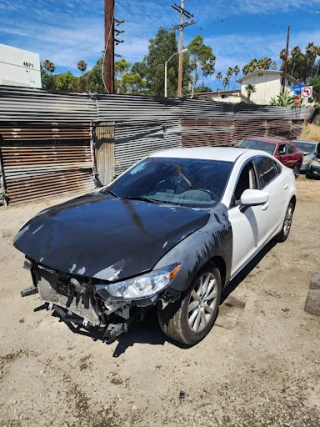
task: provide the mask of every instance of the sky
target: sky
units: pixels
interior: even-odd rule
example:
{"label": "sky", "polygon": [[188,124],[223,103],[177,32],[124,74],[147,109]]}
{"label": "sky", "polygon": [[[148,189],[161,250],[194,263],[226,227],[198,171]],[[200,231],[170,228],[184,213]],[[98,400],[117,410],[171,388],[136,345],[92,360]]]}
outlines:
{"label": "sky", "polygon": [[[290,50],[297,45],[303,48],[310,42],[320,46],[320,0],[205,0],[185,0],[185,9],[193,14],[197,24],[185,28],[185,46],[198,34],[202,35],[206,44],[211,46],[216,57],[215,71],[224,74],[229,66],[233,67],[237,65],[241,68],[253,58],[271,57],[280,66],[279,53],[286,45],[287,26],[291,26]],[[69,70],[78,75],[76,64],[81,58],[87,62],[89,70],[102,55],[104,40],[104,0],[0,0],[0,43],[39,53],[41,60],[50,59],[56,66],[56,72],[64,72]],[[179,14],[169,7],[176,1],[180,5],[180,0],[116,0],[115,19],[126,21],[118,28],[126,32],[117,37],[125,41],[116,47],[116,53],[121,55],[132,64],[137,61],[141,61],[148,50],[148,40],[154,37],[159,27],[169,28],[179,22]],[[212,80],[212,88],[217,84]]]}

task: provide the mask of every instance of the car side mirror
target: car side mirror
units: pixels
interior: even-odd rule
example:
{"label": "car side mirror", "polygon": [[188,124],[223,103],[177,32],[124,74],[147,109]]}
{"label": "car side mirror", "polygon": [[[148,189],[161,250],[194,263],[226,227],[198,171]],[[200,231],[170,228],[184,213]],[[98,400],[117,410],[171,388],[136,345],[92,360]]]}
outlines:
{"label": "car side mirror", "polygon": [[269,193],[262,190],[252,189],[247,189],[242,193],[241,200],[241,205],[245,207],[255,206],[262,205],[268,202],[269,200]]}

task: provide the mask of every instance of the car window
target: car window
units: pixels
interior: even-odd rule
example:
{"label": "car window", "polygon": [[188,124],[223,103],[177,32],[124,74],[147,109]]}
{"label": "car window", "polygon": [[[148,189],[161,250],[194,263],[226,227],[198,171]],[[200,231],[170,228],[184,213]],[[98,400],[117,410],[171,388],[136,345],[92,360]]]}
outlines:
{"label": "car window", "polygon": [[269,184],[276,176],[280,174],[281,170],[281,168],[277,163],[277,162],[272,159],[268,157],[257,157],[254,161],[256,168],[257,171],[260,188],[263,188]]}
{"label": "car window", "polygon": [[101,192],[111,191],[121,198],[140,198],[151,199],[154,201],[192,207],[211,207],[217,204],[221,200],[232,169],[234,162],[185,158],[161,158],[155,157],[143,160],[129,170],[111,185]]}
{"label": "car window", "polygon": [[256,176],[255,171],[253,165],[254,164],[250,161],[245,165],[240,174],[234,193],[232,201],[231,206],[233,206],[240,202],[243,192],[247,189],[256,189],[258,188]]}
{"label": "car window", "polygon": [[293,146],[289,145],[288,145],[287,144],[288,154],[294,154],[295,150],[295,148]]}
{"label": "car window", "polygon": [[309,142],[305,142],[293,141],[292,142],[296,147],[297,148],[305,154],[310,154],[316,151],[316,143]]}
{"label": "car window", "polygon": [[282,144],[280,145],[279,145],[278,149],[278,153],[279,155],[283,155],[287,154],[287,146],[286,144]]}
{"label": "car window", "polygon": [[266,152],[270,154],[273,154],[275,149],[276,144],[263,141],[251,139],[243,139],[238,145],[237,143],[237,147],[249,149],[261,150]]}

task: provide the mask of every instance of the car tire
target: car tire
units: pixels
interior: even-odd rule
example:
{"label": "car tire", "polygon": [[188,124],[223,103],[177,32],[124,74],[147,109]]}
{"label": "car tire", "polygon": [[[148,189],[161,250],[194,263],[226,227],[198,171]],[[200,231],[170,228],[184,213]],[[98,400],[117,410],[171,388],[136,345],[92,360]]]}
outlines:
{"label": "car tire", "polygon": [[293,169],[293,172],[296,179],[299,177],[301,167],[301,163],[297,163]]}
{"label": "car tire", "polygon": [[280,232],[275,238],[275,240],[279,242],[283,242],[286,241],[289,235],[291,228],[293,215],[295,207],[293,202],[291,201],[288,206],[286,212],[282,228]]}
{"label": "car tire", "polygon": [[[222,285],[220,271],[212,262],[201,269],[195,277],[187,291],[182,296],[179,300],[174,303],[169,304],[163,309],[159,305],[158,310],[158,318],[160,326],[163,332],[172,339],[188,346],[192,346],[200,342],[209,332],[215,323],[218,313],[222,290]],[[208,278],[208,284],[205,283]]]}
{"label": "car tire", "polygon": [[312,171],[311,173],[310,171],[306,173],[306,179],[313,179],[313,176]]}

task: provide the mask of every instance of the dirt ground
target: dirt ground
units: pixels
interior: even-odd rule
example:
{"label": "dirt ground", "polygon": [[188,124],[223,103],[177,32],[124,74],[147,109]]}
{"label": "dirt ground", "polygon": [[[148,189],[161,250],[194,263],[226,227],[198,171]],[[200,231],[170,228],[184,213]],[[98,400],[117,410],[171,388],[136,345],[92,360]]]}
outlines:
{"label": "dirt ground", "polygon": [[33,214],[58,200],[21,207],[0,208],[0,343],[0,426],[93,426],[97,427],[120,426],[194,426],[258,427],[265,426],[296,427],[320,427],[320,317],[310,315],[303,311],[311,274],[320,270],[320,181],[307,181],[302,178],[297,180],[298,202],[291,234],[287,242],[276,245],[270,244],[242,275],[233,282],[225,296],[230,294],[221,307],[217,323],[209,335],[198,345],[189,349],[179,347],[168,341],[158,328],[152,316],[143,322],[133,325],[129,333],[121,337],[120,341],[108,346],[84,333],[74,332],[50,312],[45,310],[33,311],[41,305],[36,296],[21,299],[20,291],[31,284],[29,273],[22,268],[23,255],[13,248],[12,241],[19,227]]}

